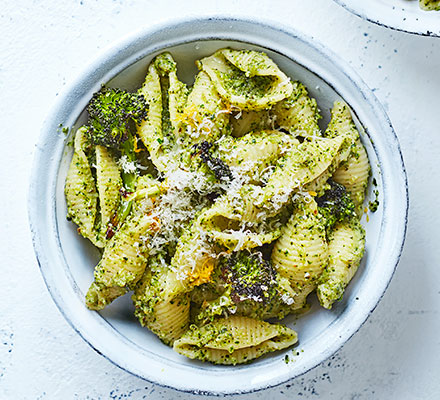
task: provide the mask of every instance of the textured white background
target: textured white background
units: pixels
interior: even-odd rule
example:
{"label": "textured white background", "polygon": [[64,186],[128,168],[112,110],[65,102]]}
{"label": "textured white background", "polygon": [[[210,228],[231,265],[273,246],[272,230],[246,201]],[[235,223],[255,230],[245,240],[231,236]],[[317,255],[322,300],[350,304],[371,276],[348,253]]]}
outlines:
{"label": "textured white background", "polygon": [[317,398],[341,400],[388,399],[440,400],[440,220],[439,216],[440,180],[438,162],[440,151],[440,38],[418,37],[385,29],[365,22],[347,12],[329,0],[223,0],[219,1],[81,0],[1,0],[0,7],[0,118],[2,153],[0,160],[0,267],[0,399],[189,399],[193,396],[158,387],[130,375],[97,354],[77,335],[61,316],[51,299],[40,275],[31,244],[27,218],[26,199],[33,152],[41,124],[58,93],[102,48],[137,28],[163,21],[171,17],[232,11],[235,15],[261,16],[289,25],[314,37],[346,60],[375,92],[389,114],[401,142],[409,178],[411,204],[407,241],[400,264],[389,288],[379,306],[358,333],[333,357],[303,376],[277,388],[237,398],[244,399],[312,399]]}

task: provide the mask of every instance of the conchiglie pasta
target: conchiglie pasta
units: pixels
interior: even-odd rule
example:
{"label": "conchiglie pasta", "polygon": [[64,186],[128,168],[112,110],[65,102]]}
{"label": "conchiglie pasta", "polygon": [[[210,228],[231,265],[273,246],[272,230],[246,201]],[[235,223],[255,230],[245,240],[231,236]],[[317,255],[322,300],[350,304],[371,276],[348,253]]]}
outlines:
{"label": "conchiglie pasta", "polygon": [[333,140],[342,137],[346,138],[344,145],[340,148],[338,152],[327,169],[312,181],[303,187],[305,191],[312,191],[321,194],[324,187],[327,181],[341,165],[347,162],[347,160],[357,156],[358,152],[364,150],[359,149],[357,143],[361,146],[359,139],[359,134],[353,121],[348,106],[343,102],[338,101],[334,103],[332,110],[332,116],[329,124],[325,132],[325,137],[320,140]]}
{"label": "conchiglie pasta", "polygon": [[292,296],[293,302],[290,308],[291,312],[298,314],[306,313],[310,308],[310,304],[306,302],[308,297],[316,288],[316,283],[308,283],[306,284],[297,284],[293,290],[294,294]]}
{"label": "conchiglie pasta", "polygon": [[276,214],[289,200],[294,192],[298,191],[314,180],[325,174],[328,169],[341,158],[340,153],[352,144],[351,136],[343,135],[328,140],[318,140],[306,141],[295,147],[283,157],[281,157],[273,173],[270,177],[259,199],[257,200],[256,205],[267,209],[269,214]]}
{"label": "conchiglie pasta", "polygon": [[[87,306],[91,309],[100,309],[100,304],[95,302],[97,298],[101,299],[109,288],[115,287],[128,289],[133,287],[141,277],[145,269],[148,255],[148,250],[145,242],[148,237],[149,229],[155,222],[149,215],[143,216],[134,216],[126,220],[122,226],[109,241],[106,246],[101,260],[95,268],[95,282],[90,288],[86,296],[86,300]],[[109,299],[108,303],[114,299]],[[101,293],[96,294],[97,290]]]}
{"label": "conchiglie pasta", "polygon": [[291,95],[286,99],[276,104],[273,108],[272,113],[275,124],[278,128],[284,129],[296,135],[305,136],[322,136],[318,123],[320,117],[316,100],[309,97],[308,92],[304,85],[297,81],[293,83],[293,89]]}
{"label": "conchiglie pasta", "polygon": [[274,241],[280,234],[279,228],[264,233],[264,228],[257,227],[257,230],[243,227],[237,230],[229,229],[213,231],[211,234],[214,240],[231,250],[238,251],[245,249],[251,249]]}
{"label": "conchiglie pasta", "polygon": [[183,114],[189,91],[185,84],[180,81],[177,76],[177,67],[175,62],[169,53],[164,53],[155,58],[155,63],[161,78],[162,100],[162,128],[167,133],[174,137],[180,135],[183,128]]}
{"label": "conchiglie pasta", "polygon": [[189,321],[189,312],[190,306],[189,293],[186,293],[171,300],[164,300],[157,303],[154,308],[153,313],[148,317],[152,319],[145,325],[165,343],[165,344],[172,345],[175,340],[181,337],[188,327]]}
{"label": "conchiglie pasta", "polygon": [[265,218],[265,213],[254,204],[258,197],[260,188],[253,185],[246,185],[233,197],[225,196],[219,199],[213,206],[202,213],[199,218],[199,224],[205,230],[207,235],[220,244],[232,250],[236,251],[244,249],[250,249],[271,242],[279,236],[280,232],[280,224],[271,224],[272,220]]}
{"label": "conchiglie pasta", "polygon": [[126,287],[112,286],[108,287],[99,283],[93,282],[89,288],[86,297],[86,304],[89,309],[94,310],[101,310],[111,303],[117,298],[124,295],[127,291]]}
{"label": "conchiglie pasta", "polygon": [[368,157],[365,149],[360,140],[359,133],[353,121],[350,110],[347,104],[341,101],[339,101],[334,104],[332,111],[332,117],[325,134],[329,137],[334,137],[342,135],[348,135],[353,139],[353,143],[349,150],[350,152],[345,159],[341,159],[340,162],[332,173],[335,181],[344,185],[350,194],[359,215],[361,211],[370,172],[370,167]]}
{"label": "conchiglie pasta", "polygon": [[367,153],[364,147],[360,141],[360,139],[358,139],[355,144],[354,148],[352,149],[350,157],[343,163],[339,167],[334,173],[332,177],[333,180],[345,186],[351,197],[356,207],[359,216],[362,212],[362,207],[365,197],[365,193],[368,185],[368,181],[370,174],[370,166]]}
{"label": "conchiglie pasta", "polygon": [[347,139],[344,145],[340,149],[338,153],[333,159],[329,166],[318,176],[303,186],[303,191],[311,193],[314,192],[318,195],[322,195],[324,189],[329,178],[333,177],[334,174],[339,167],[344,163],[345,163],[352,152],[352,142],[350,138],[346,137]]}
{"label": "conchiglie pasta", "polygon": [[168,272],[166,282],[165,295],[167,299],[172,299],[184,293],[188,292],[194,287],[210,281],[211,276],[215,263],[215,252],[213,244],[210,242],[196,220],[189,229],[179,239],[175,253],[171,261],[171,266]]}
{"label": "conchiglie pasta", "polygon": [[[147,214],[152,211],[154,204],[155,199],[162,193],[164,192],[164,185],[156,179],[149,175],[138,176],[136,183],[136,189],[134,193],[128,198],[133,201],[132,208],[132,213],[138,215]],[[158,221],[155,222],[159,225]]]}
{"label": "conchiglie pasta", "polygon": [[174,341],[182,336],[184,332],[188,329],[190,302],[188,293],[170,300],[165,298],[165,293],[167,273],[167,268],[163,266],[154,265],[154,259],[138,284],[132,297],[135,307],[135,315],[139,320],[142,326],[146,326],[162,340],[166,344],[172,345]]}
{"label": "conchiglie pasta", "polygon": [[140,91],[144,96],[149,106],[148,115],[146,119],[138,126],[137,133],[148,150],[155,166],[161,170],[165,168],[164,164],[161,160],[164,154],[164,150],[160,142],[163,142],[162,123],[162,93],[159,73],[154,63],[151,63],[148,68],[148,73],[144,83],[140,90]]}
{"label": "conchiglie pasta", "polygon": [[299,297],[293,299],[301,308],[303,304],[300,294],[304,297],[309,293],[316,288],[316,282],[321,275],[328,262],[328,252],[325,229],[324,225],[318,212],[318,208],[316,202],[310,197],[300,197],[296,201],[293,213],[286,225],[282,228],[281,235],[275,243],[272,253],[271,260],[280,275],[289,279],[292,288]]}
{"label": "conchiglie pasta", "polygon": [[137,133],[148,150],[152,161],[156,168],[161,172],[166,170],[170,162],[173,162],[174,153],[172,152],[176,137],[182,128],[183,109],[188,93],[186,86],[178,80],[176,72],[176,64],[169,53],[163,53],[155,58],[148,67],[148,73],[144,83],[139,92],[143,94],[149,106],[148,117],[138,125]]}
{"label": "conchiglie pasta", "polygon": [[65,194],[67,206],[67,218],[71,220],[78,225],[78,231],[83,237],[87,238],[98,247],[102,246],[97,238],[98,233],[95,227],[95,222],[97,214],[97,208],[98,194],[96,188],[95,182],[88,159],[85,152],[87,145],[86,127],[80,127],[76,133],[74,143],[74,152],[70,166],[67,175],[65,185]]}
{"label": "conchiglie pasta", "polygon": [[245,317],[237,317],[231,316],[227,318],[222,318],[201,327],[193,327],[180,339],[174,342],[174,350],[185,356],[218,364],[233,365],[250,361],[267,353],[289,347],[297,342],[297,333],[284,326]]}
{"label": "conchiglie pasta", "polygon": [[202,70],[197,76],[192,90],[185,105],[184,109],[183,120],[187,127],[185,134],[185,140],[191,145],[205,140],[210,141],[219,138],[223,132],[230,132],[229,115],[229,111],[219,95],[208,74]]}
{"label": "conchiglie pasta", "polygon": [[331,138],[337,137],[343,135],[347,135],[351,137],[354,143],[359,137],[359,133],[353,121],[349,107],[345,102],[341,101],[336,101],[333,106],[331,113],[331,119],[325,132],[325,136]]}
{"label": "conchiglie pasta", "polygon": [[244,175],[251,177],[252,182],[258,183],[263,179],[265,174],[269,174],[271,168],[275,163],[279,156],[288,152],[294,146],[300,143],[290,135],[277,131],[261,131],[259,132],[252,132],[245,135],[238,139],[228,137],[219,142],[219,153],[221,157],[237,174]]}
{"label": "conchiglie pasta", "polygon": [[100,237],[103,244],[106,242],[106,234],[108,226],[118,207],[120,199],[120,190],[122,186],[121,174],[118,166],[113,156],[109,150],[102,146],[95,146],[96,162],[96,180],[99,197],[100,213],[101,218]]}
{"label": "conchiglie pasta", "polygon": [[353,277],[357,270],[361,259],[364,253],[365,239],[365,233],[362,227],[359,223],[342,223],[335,227],[329,240],[329,263],[320,279],[320,282],[317,288],[317,292],[320,303],[324,307],[330,309],[335,301],[340,300],[346,287]]}
{"label": "conchiglie pasta", "polygon": [[208,74],[220,95],[227,101],[233,105],[241,109],[250,110],[258,110],[265,109],[289,96],[292,91],[292,84],[289,79],[267,55],[261,52],[241,50],[223,49],[213,54],[212,56],[204,58],[198,62],[199,68]]}
{"label": "conchiglie pasta", "polygon": [[250,132],[254,131],[258,131],[270,129],[274,128],[272,125],[268,110],[249,111],[241,110],[239,112],[231,116],[230,120],[232,132],[231,132],[234,137],[240,137]]}

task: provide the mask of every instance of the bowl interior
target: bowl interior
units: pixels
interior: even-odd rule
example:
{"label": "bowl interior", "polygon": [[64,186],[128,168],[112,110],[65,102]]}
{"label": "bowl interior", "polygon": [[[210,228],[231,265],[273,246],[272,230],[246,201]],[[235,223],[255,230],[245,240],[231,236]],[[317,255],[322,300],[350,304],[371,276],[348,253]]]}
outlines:
{"label": "bowl interior", "polygon": [[[249,392],[278,384],[307,371],[331,355],[356,332],[380,299],[390,280],[400,254],[405,232],[407,205],[406,177],[398,143],[388,119],[372,93],[355,74],[329,52],[301,35],[260,22],[217,17],[198,20],[186,20],[140,32],[115,46],[88,67],[76,82],[67,88],[46,122],[37,148],[29,198],[29,214],[35,249],[42,273],[51,294],[62,313],[75,330],[98,352],[122,368],[149,381],[187,391],[219,394]],[[163,344],[134,318],[130,295],[120,298],[100,313],[87,310],[84,304],[84,296],[93,278],[93,269],[100,255],[89,242],[79,236],[74,225],[66,220],[66,205],[63,192],[65,179],[72,153],[72,147],[67,145],[69,139],[58,128],[60,123],[76,128],[86,121],[85,108],[92,95],[103,84],[133,90],[141,85],[149,63],[154,56],[165,50],[170,51],[177,62],[179,78],[192,85],[196,71],[195,60],[228,46],[239,49],[264,50],[287,75],[304,83],[317,101],[322,114],[322,128],[328,123],[333,102],[342,98],[350,105],[369,157],[373,175],[378,183],[380,205],[376,213],[369,215],[369,222],[364,221],[366,232],[366,253],[357,274],[347,289],[342,300],[329,311],[320,308],[314,294],[310,295],[311,310],[299,318],[289,316],[283,322],[299,333],[299,343],[293,351],[301,350],[297,356],[290,350],[270,354],[247,365],[231,367],[216,366],[187,359]],[[367,198],[374,199],[372,191],[377,188],[369,185]],[[286,364],[283,357],[287,354],[295,361]]]}

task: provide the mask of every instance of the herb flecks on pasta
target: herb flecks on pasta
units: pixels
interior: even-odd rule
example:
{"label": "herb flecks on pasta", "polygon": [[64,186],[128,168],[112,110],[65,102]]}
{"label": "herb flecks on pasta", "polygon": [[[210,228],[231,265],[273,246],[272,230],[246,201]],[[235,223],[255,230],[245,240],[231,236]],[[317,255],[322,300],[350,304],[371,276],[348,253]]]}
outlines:
{"label": "herb flecks on pasta", "polygon": [[280,238],[275,243],[271,257],[271,261],[276,268],[280,275],[288,279],[293,291],[295,292],[294,301],[294,308],[300,309],[304,307],[307,295],[316,288],[317,282],[328,263],[328,247],[326,237],[325,226],[322,215],[318,211],[318,206],[315,200],[310,196],[305,196],[299,195],[294,202],[294,211],[287,224],[283,227]]}
{"label": "herb flecks on pasta", "polygon": [[176,140],[183,128],[182,122],[184,107],[188,94],[188,90],[185,84],[179,81],[177,77],[177,66],[169,53],[163,53],[156,57],[150,64],[146,78],[142,87],[140,88],[139,93],[144,96],[149,108],[147,117],[138,124],[137,134],[148,150],[151,160],[159,172],[164,172],[173,161],[175,153]]}
{"label": "herb flecks on pasta", "polygon": [[86,306],[93,310],[100,310],[131,290],[135,316],[163,342],[187,357],[219,364],[233,365],[248,362],[265,354],[292,346],[297,342],[297,334],[286,326],[266,320],[307,312],[307,297],[315,290],[322,307],[329,308],[340,298],[359,266],[364,250],[365,234],[360,222],[370,171],[368,157],[347,104],[336,101],[328,128],[323,132],[318,124],[321,117],[316,101],[300,81],[291,81],[266,54],[257,51],[222,49],[198,62],[199,71],[191,87],[178,80],[176,63],[168,52],[156,56],[148,66],[144,83],[137,93],[105,88],[94,95],[88,108],[89,122],[76,133],[73,158],[66,178],[65,191],[68,216],[78,227],[78,232],[102,250],[102,256],[95,268],[94,279],[86,295]]}
{"label": "herb flecks on pasta", "polygon": [[297,342],[297,334],[292,330],[284,326],[246,317],[231,316],[227,318],[220,318],[211,323],[201,326],[192,325],[188,331],[178,340],[174,344],[174,348],[177,352],[190,358],[208,361],[217,364],[233,365],[248,362],[266,353],[290,347]]}
{"label": "herb flecks on pasta", "polygon": [[74,151],[71,163],[67,175],[65,185],[65,194],[67,206],[67,218],[72,221],[78,226],[77,230],[83,237],[87,238],[98,247],[103,247],[98,238],[100,233],[95,229],[95,222],[97,214],[97,205],[98,195],[89,160],[86,154],[90,146],[86,134],[86,128],[82,127],[76,133],[74,143]]}
{"label": "herb flecks on pasta", "polygon": [[252,110],[257,110],[266,109],[290,95],[292,91],[292,84],[289,79],[266,54],[253,51],[224,49],[217,51],[214,55],[205,58],[199,61],[198,65],[200,69],[208,74],[219,94],[233,105],[241,109]]}
{"label": "herb flecks on pasta", "polygon": [[168,269],[165,260],[160,256],[150,257],[148,263],[148,267],[135,289],[134,294],[132,297],[135,307],[135,314],[139,320],[142,326],[146,326],[160,338],[166,344],[172,345],[174,341],[182,336],[188,328],[189,322],[189,309],[190,305],[189,294],[174,298],[170,300],[166,300],[166,284]]}
{"label": "herb flecks on pasta", "polygon": [[294,134],[299,134],[304,137],[308,137],[321,136],[321,134],[318,122],[321,118],[318,108],[316,100],[310,97],[306,88],[301,82],[295,81],[293,84],[293,89],[291,95],[284,100],[277,103],[274,107],[274,111],[276,116],[275,123],[277,127],[284,129]]}

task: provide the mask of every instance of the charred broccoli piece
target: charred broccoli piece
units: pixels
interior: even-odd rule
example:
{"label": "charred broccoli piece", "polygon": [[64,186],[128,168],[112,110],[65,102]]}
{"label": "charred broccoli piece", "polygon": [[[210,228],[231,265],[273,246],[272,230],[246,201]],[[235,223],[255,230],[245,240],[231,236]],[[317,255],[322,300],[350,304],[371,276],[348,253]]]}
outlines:
{"label": "charred broccoli piece", "polygon": [[143,94],[131,93],[120,89],[104,88],[94,94],[87,108],[89,115],[89,119],[88,123],[89,127],[88,131],[93,143],[120,150],[127,147],[126,142],[133,139],[132,132],[134,127],[133,123],[140,123],[147,118],[148,106]]}
{"label": "charred broccoli piece", "polygon": [[204,141],[195,145],[194,144],[195,154],[199,155],[203,163],[207,166],[209,170],[213,172],[215,176],[218,180],[227,180],[231,181],[233,178],[231,171],[228,165],[223,162],[220,158],[215,158],[211,153],[212,143]]}
{"label": "charred broccoli piece", "polygon": [[[214,272],[218,278],[218,283],[214,291],[218,297],[199,302],[199,309],[195,308],[197,312],[195,323],[205,323],[211,321],[217,316],[227,314],[242,315],[247,317],[264,319],[271,318],[282,318],[290,312],[291,297],[290,285],[281,278],[272,265],[263,255],[261,251],[253,251],[243,250],[222,258]],[[210,293],[214,292],[210,286]]]}
{"label": "charred broccoli piece", "polygon": [[237,253],[233,253],[222,266],[222,272],[223,278],[231,287],[231,295],[233,300],[237,303],[241,301],[249,299],[263,303],[270,301],[276,295],[277,279],[277,275],[275,270],[269,261],[265,260],[261,252],[251,252],[246,250]]}
{"label": "charred broccoli piece", "polygon": [[[147,118],[148,106],[143,94],[131,93],[120,89],[108,88],[103,87],[102,89],[94,94],[87,108],[89,116],[87,132],[93,144],[107,147],[120,152],[122,157],[125,157],[126,162],[131,163],[135,166],[136,159],[135,144],[136,139],[135,134],[136,125]],[[138,171],[128,171],[126,170],[122,172],[122,179],[124,187],[121,192],[124,198],[127,194],[134,192],[135,188],[136,178]],[[113,225],[115,226],[124,220],[130,211],[131,207],[131,201],[122,200],[117,215],[113,220]]]}
{"label": "charred broccoli piece", "polygon": [[355,206],[344,186],[330,179],[328,181],[329,189],[327,189],[321,197],[316,198],[316,200],[320,214],[324,217],[325,225],[327,230],[331,230],[336,223],[338,222],[350,220],[357,217],[355,210]]}

